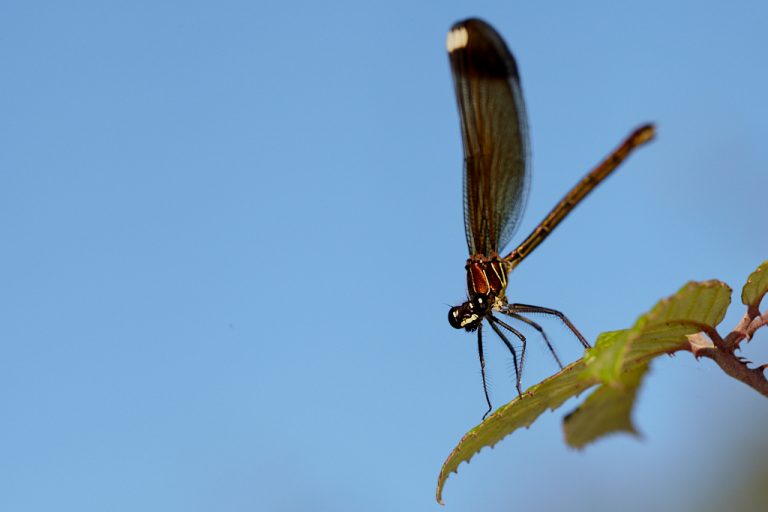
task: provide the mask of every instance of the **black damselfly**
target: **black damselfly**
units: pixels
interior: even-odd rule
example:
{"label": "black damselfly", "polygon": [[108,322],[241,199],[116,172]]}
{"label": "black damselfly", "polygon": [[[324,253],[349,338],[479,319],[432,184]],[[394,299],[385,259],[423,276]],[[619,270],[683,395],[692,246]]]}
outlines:
{"label": "black damselfly", "polygon": [[[505,292],[509,273],[544,240],[575,206],[615,169],[635,148],[654,138],[654,127],[649,124],[640,127],[578,183],[565,196],[518,247],[504,256],[498,254],[510,241],[520,221],[528,193],[529,173],[529,146],[526,116],[516,61],[500,35],[487,23],[478,19],[468,19],[455,24],[448,33],[447,45],[459,110],[464,153],[464,211],[465,231],[470,255],[466,265],[468,298],[464,303],[449,310],[449,322],[454,328],[476,331],[484,394],[489,408],[484,418],[492,408],[487,389],[483,348],[482,328],[484,319],[512,353],[518,394],[522,394],[521,377],[526,349],[525,335],[498,317],[497,313],[525,323],[540,333],[561,370],[563,365],[542,327],[524,315],[532,313],[541,313],[558,317],[574,334],[585,348],[591,346],[564,314],[556,310],[538,306],[508,302]],[[508,337],[509,332],[521,341],[520,356]]]}

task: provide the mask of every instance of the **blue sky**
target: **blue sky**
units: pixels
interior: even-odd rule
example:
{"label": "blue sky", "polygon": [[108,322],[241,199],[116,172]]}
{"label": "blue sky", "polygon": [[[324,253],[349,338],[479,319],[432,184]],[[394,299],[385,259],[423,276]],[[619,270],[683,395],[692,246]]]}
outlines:
{"label": "blue sky", "polygon": [[[767,10],[760,2],[560,2],[385,2],[10,2],[0,4],[0,399],[0,509],[9,511],[438,510],[433,493],[440,465],[462,434],[477,423],[485,409],[474,337],[449,328],[446,309],[464,299],[466,247],[462,220],[460,135],[444,40],[451,23],[469,16],[482,16],[499,30],[518,59],[532,136],[533,183],[518,242],[583,174],[641,122],[655,121],[659,139],[636,154],[565,221],[512,275],[508,291],[511,300],[563,309],[590,340],[600,332],[630,326],[641,313],[688,281],[719,277],[739,289],[747,275],[768,256],[765,215],[768,156]],[[445,510],[702,508],[738,492],[748,459],[768,452],[759,430],[768,419],[765,398],[723,375],[712,363],[683,354],[656,362],[641,392],[634,418],[644,438],[611,437],[579,453],[563,446],[559,420],[573,403],[482,453],[448,480]],[[491,339],[489,369],[495,407],[515,397],[510,357]],[[556,370],[547,350],[533,346],[526,363],[525,388]],[[563,357],[578,358],[578,342],[555,322],[541,319]],[[765,332],[745,352],[754,361],[768,362]],[[716,490],[701,485],[715,470],[724,476]],[[744,311],[735,306],[723,326],[733,326]]]}

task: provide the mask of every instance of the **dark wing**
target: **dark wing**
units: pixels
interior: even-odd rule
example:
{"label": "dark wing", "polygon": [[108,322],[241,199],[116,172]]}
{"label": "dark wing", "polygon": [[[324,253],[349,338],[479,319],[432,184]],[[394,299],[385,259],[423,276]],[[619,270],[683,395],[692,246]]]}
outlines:
{"label": "dark wing", "polygon": [[480,19],[468,19],[454,25],[448,33],[447,44],[460,116],[465,159],[464,166],[464,212],[466,236],[470,254],[490,255],[499,251],[509,242],[519,224],[525,204],[529,183],[527,122],[518,73],[514,58],[499,34],[489,25]]}

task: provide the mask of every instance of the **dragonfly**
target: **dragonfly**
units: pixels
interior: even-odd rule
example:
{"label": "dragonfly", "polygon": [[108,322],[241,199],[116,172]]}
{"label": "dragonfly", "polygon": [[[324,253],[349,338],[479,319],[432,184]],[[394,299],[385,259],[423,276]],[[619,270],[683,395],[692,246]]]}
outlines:
{"label": "dragonfly", "polygon": [[[483,327],[486,322],[512,354],[518,395],[522,397],[521,378],[526,352],[526,337],[508,322],[510,318],[537,330],[561,370],[563,365],[544,329],[527,315],[542,314],[558,318],[575,336],[585,349],[590,347],[588,341],[562,312],[547,307],[509,302],[506,295],[508,276],[561,222],[571,211],[637,148],[653,139],[655,132],[653,124],[645,124],[636,129],[608,156],[576,184],[525,239],[513,250],[502,256],[500,252],[508,245],[520,223],[528,195],[530,178],[529,138],[525,108],[516,61],[499,33],[484,20],[470,18],[452,25],[446,42],[459,112],[464,156],[463,181],[465,235],[470,255],[466,263],[467,301],[449,309],[448,317],[451,327],[476,333],[483,388],[488,409],[482,419],[492,411],[488,390],[483,345]],[[510,339],[510,335],[520,340],[520,355]]]}

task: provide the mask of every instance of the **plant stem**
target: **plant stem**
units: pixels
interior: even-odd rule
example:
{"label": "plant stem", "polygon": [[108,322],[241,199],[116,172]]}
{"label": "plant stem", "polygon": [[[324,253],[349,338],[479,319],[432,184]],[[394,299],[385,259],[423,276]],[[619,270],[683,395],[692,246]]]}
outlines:
{"label": "plant stem", "polygon": [[748,368],[747,364],[732,353],[721,350],[716,347],[699,348],[694,354],[698,357],[706,357],[712,359],[725,373],[751,387],[768,398],[768,379],[766,379],[762,366],[752,369]]}
{"label": "plant stem", "polygon": [[733,330],[723,340],[717,332],[706,332],[712,342],[707,343],[706,339],[700,333],[689,338],[691,345],[690,349],[696,358],[705,357],[713,360],[725,373],[751,387],[768,398],[768,383],[764,371],[768,365],[764,365],[753,368],[749,368],[744,360],[733,353],[742,341],[751,339],[756,330],[768,324],[768,310],[762,317],[757,306],[750,306],[747,313]]}

